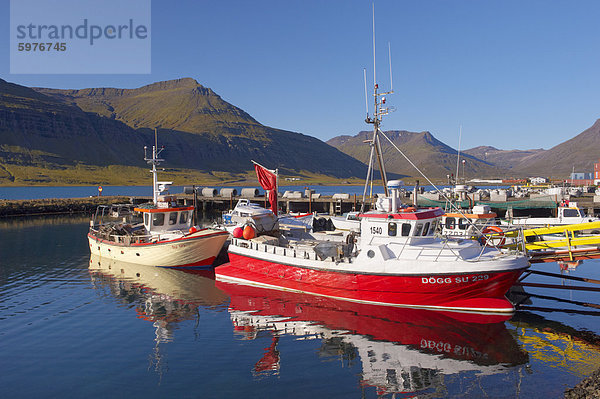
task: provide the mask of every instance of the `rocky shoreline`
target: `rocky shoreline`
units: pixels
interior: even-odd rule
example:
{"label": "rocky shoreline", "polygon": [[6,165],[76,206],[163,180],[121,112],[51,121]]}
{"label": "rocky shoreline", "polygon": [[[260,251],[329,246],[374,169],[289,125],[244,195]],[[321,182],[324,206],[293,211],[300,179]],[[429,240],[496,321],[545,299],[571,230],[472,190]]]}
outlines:
{"label": "rocky shoreline", "polygon": [[103,197],[76,198],[66,199],[46,199],[24,200],[0,200],[0,217],[24,216],[62,214],[85,213],[90,213],[94,211],[98,205],[102,205],[118,203],[129,203],[129,197],[117,196],[107,196]]}
{"label": "rocky shoreline", "polygon": [[564,397],[566,399],[585,399],[600,398],[600,369],[597,369],[593,374],[588,377],[584,379],[578,384],[572,388],[566,389]]}

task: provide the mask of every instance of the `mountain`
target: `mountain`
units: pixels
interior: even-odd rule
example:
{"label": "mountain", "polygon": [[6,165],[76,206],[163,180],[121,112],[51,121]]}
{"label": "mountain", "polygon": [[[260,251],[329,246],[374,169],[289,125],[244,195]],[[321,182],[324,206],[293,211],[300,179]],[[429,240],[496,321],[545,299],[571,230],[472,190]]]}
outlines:
{"label": "mountain", "polygon": [[567,178],[574,168],[576,172],[594,172],[594,163],[600,159],[600,118],[592,126],[576,136],[546,151],[542,151],[537,153],[523,161],[519,166],[519,171],[529,176],[534,175],[558,177]]}
{"label": "mountain", "polygon": [[464,152],[504,169],[509,170],[511,175],[525,177],[539,176],[566,179],[575,168],[575,172],[590,172],[594,171],[594,165],[600,158],[600,120],[596,120],[592,126],[574,137],[548,150],[541,149],[523,150],[501,150],[487,146],[475,147]]}
{"label": "mountain", "polygon": [[[0,183],[29,184],[43,183],[80,184],[110,183],[126,172],[145,177],[140,168],[145,168],[142,151],[144,145],[151,146],[154,141],[154,129],[158,128],[159,143],[166,148],[162,155],[167,161],[164,166],[193,172],[198,171],[223,180],[239,178],[252,170],[251,158],[270,168],[279,168],[282,173],[339,178],[363,177],[366,172],[365,165],[317,139],[306,135],[264,126],[242,110],[228,103],[210,89],[204,87],[191,78],[156,83],[135,89],[97,88],[78,90],[65,90],[42,88],[29,88],[0,80]],[[94,180],[94,173],[104,174],[102,179]]]}
{"label": "mountain", "polygon": [[[364,178],[370,148],[364,141],[370,139],[372,132],[361,132],[354,136],[338,136],[325,143],[307,135],[264,126],[243,110],[225,101],[212,90],[189,78],[154,83],[136,89],[102,88],[71,90],[26,87],[0,80],[0,184],[146,184],[148,178],[147,167],[143,160],[142,146],[152,146],[154,139],[154,129],[158,128],[159,144],[166,146],[163,180],[179,178],[201,184],[207,179],[213,184],[240,181],[253,176],[250,160],[255,160],[270,168],[278,168],[281,174],[322,180]],[[565,179],[574,168],[578,171],[593,171],[593,165],[600,157],[600,121],[575,137],[548,150],[502,150],[487,146],[473,148],[463,152],[460,174],[469,177],[525,177],[537,175]],[[456,172],[456,150],[439,141],[429,132],[387,131],[386,135],[429,177],[439,179]],[[419,173],[383,138],[382,145],[387,171],[402,176],[420,177]]]}
{"label": "mountain", "polygon": [[148,141],[141,135],[130,134],[134,131],[120,122],[87,113],[76,106],[67,104],[26,87],[0,80],[0,182],[5,183],[11,182],[24,184],[48,182],[48,172],[75,168],[82,163],[105,166],[111,164],[133,165],[140,162],[135,162],[129,157],[123,157],[123,153],[130,153]]}
{"label": "mountain", "polygon": [[481,146],[466,150],[463,152],[503,169],[509,170],[513,172],[523,173],[527,174],[527,172],[523,165],[526,165],[529,160],[534,158],[540,154],[545,152],[546,150],[542,149],[522,150],[502,150],[489,146]]}
{"label": "mountain", "polygon": [[[430,132],[386,131],[385,135],[429,178],[445,178],[448,174],[456,174],[457,151],[437,140]],[[354,136],[343,135],[331,139],[327,143],[367,164],[371,147],[363,142],[372,138],[372,132],[362,131]],[[386,171],[419,178],[420,174],[415,169],[385,138],[381,137],[382,151],[386,164]],[[459,174],[469,177],[495,177],[502,176],[506,171],[469,154],[461,155],[461,160],[465,160],[463,171],[462,161]]]}
{"label": "mountain", "polygon": [[67,90],[40,88],[33,88],[38,92],[48,95],[67,103],[73,103],[86,112],[92,112],[102,116],[120,121],[133,128],[157,128],[195,133],[207,133],[233,135],[243,135],[248,128],[262,127],[263,126],[244,111],[226,102],[212,90],[204,87],[192,78],[185,78],[175,80],[159,82],[135,89],[98,88],[75,90]]}

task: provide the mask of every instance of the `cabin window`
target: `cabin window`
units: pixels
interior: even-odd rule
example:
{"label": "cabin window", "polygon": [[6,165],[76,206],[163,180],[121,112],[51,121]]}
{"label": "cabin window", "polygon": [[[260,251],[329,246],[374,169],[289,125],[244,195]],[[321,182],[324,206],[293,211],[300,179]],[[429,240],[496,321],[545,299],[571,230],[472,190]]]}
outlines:
{"label": "cabin window", "polygon": [[437,227],[437,220],[435,220],[431,222],[430,232],[433,233],[434,233]]}
{"label": "cabin window", "polygon": [[564,217],[579,217],[579,210],[577,209],[564,209],[563,214]]}
{"label": "cabin window", "polygon": [[181,212],[179,223],[182,224],[186,224],[188,219],[188,216],[189,212],[185,211],[187,212]]}
{"label": "cabin window", "polygon": [[419,223],[416,226],[414,234],[416,236],[420,236],[423,229],[423,225]]}
{"label": "cabin window", "polygon": [[430,222],[426,222],[424,226],[422,235],[424,236],[428,235],[430,226]]}
{"label": "cabin window", "polygon": [[459,218],[458,221],[458,228],[461,230],[466,230],[468,226],[468,222],[467,220],[463,218]]}
{"label": "cabin window", "polygon": [[396,236],[397,234],[397,224],[394,222],[389,222],[388,225],[388,235],[391,236]]}
{"label": "cabin window", "polygon": [[409,223],[403,223],[402,226],[401,235],[404,236],[409,236],[410,234],[411,228],[411,224]]}
{"label": "cabin window", "polygon": [[164,213],[154,213],[153,216],[152,225],[155,226],[163,226],[164,224]]}
{"label": "cabin window", "polygon": [[453,217],[447,217],[445,221],[445,226],[446,228],[451,230],[454,229],[455,225],[455,218]]}
{"label": "cabin window", "polygon": [[168,224],[171,225],[175,225],[177,223],[177,219],[178,213],[176,212],[171,212],[169,215],[169,219]]}
{"label": "cabin window", "polygon": [[144,213],[144,223],[147,227],[149,225],[150,217],[151,216],[147,213]]}

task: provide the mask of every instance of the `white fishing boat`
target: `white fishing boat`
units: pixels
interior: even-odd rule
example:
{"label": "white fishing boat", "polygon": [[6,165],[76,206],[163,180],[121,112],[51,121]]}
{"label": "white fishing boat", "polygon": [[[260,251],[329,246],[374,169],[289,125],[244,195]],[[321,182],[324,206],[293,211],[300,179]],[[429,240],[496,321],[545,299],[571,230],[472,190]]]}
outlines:
{"label": "white fishing boat", "polygon": [[234,208],[222,214],[222,220],[220,226],[235,236],[241,237],[239,231],[244,229],[245,227],[250,226],[255,234],[260,234],[278,230],[280,225],[290,227],[297,227],[307,230],[312,229],[314,214],[312,213],[278,215],[277,203],[278,199],[277,186],[278,188],[278,181],[277,170],[269,170],[252,160],[255,166],[260,185],[267,191],[267,197],[271,203],[271,208],[266,208],[256,203],[251,202],[247,199],[240,199]]}
{"label": "white fishing boat", "polygon": [[330,216],[329,218],[332,222],[335,229],[352,231],[350,230],[356,230],[356,231],[360,230],[360,220],[359,216],[360,212],[353,211],[341,216]]}
{"label": "white fishing boat", "polygon": [[271,209],[267,209],[246,199],[240,199],[234,208],[222,214],[222,225],[228,232],[232,233],[235,228],[240,227],[242,228],[247,225],[251,225],[255,231],[260,232],[277,230],[279,225],[278,219]]}
{"label": "white fishing boat", "polygon": [[[372,118],[367,115],[367,122],[374,125],[373,138],[370,142],[371,153],[365,188],[366,193],[376,156],[384,185],[385,197],[377,199],[377,210],[359,213],[360,233],[299,232],[297,228],[234,237],[228,248],[230,262],[215,269],[216,280],[263,287],[271,289],[297,292],[361,303],[401,307],[511,313],[515,307],[504,297],[507,291],[529,265],[526,255],[520,250],[501,249],[490,245],[490,241],[456,240],[435,236],[434,232],[444,212],[439,208],[418,209],[401,206],[398,187],[388,189],[380,142],[380,135],[394,144],[379,128],[382,116],[387,114],[384,95],[392,93],[378,93],[378,84],[374,84],[375,113]],[[269,174],[269,170],[261,170],[262,174]]]}
{"label": "white fishing boat", "polygon": [[593,222],[600,221],[600,218],[593,216],[588,216],[582,208],[580,208],[576,202],[572,201],[568,203],[564,202],[559,206],[557,208],[557,215],[554,217],[515,217],[503,220],[501,225],[512,227],[525,227],[529,228],[538,227],[545,227],[560,226]]}
{"label": "white fishing boat", "polygon": [[[194,208],[190,206],[179,206],[175,196],[169,195],[168,189],[172,182],[158,182],[156,166],[164,160],[158,158],[160,152],[155,141],[152,151],[152,158],[144,157],[148,163],[152,164],[153,186],[153,202],[135,207],[129,206],[100,206],[90,224],[88,235],[89,246],[92,254],[125,262],[154,266],[184,268],[209,268],[219,253],[229,235],[226,231],[210,228],[203,228],[192,225]],[[134,213],[141,216],[141,220],[136,220]]]}

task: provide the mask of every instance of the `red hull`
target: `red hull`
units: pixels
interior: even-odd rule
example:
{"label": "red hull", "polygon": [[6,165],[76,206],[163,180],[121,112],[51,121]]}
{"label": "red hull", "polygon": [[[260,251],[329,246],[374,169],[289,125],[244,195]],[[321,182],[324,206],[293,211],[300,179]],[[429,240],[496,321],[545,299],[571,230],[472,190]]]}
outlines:
{"label": "red hull", "polygon": [[175,269],[211,269],[216,258],[216,256],[211,256],[211,257],[204,259],[200,261],[188,264],[175,266],[163,266],[165,267]]}
{"label": "red hull", "polygon": [[274,263],[268,261],[242,256],[229,252],[230,263],[217,267],[215,273],[218,279],[282,290],[286,290],[363,303],[409,307],[459,310],[463,311],[512,312],[514,308],[504,295],[522,273],[523,269],[490,273],[427,275],[380,275],[318,270]]}

